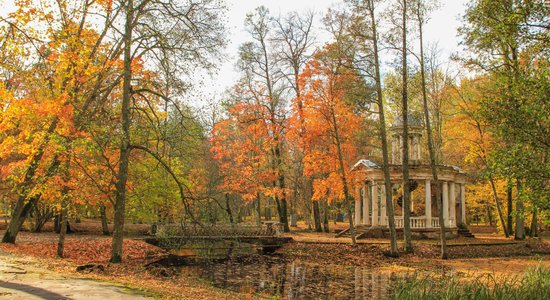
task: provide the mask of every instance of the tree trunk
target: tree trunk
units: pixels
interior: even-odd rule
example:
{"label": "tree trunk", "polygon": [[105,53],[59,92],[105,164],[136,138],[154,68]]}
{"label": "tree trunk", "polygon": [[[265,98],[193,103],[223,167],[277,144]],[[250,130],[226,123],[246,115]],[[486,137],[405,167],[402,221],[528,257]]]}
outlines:
{"label": "tree trunk", "polygon": [[[54,231],[56,234],[60,234],[61,233],[62,221],[62,213],[61,211],[55,216],[54,221]],[[66,234],[71,234],[75,232],[74,228],[73,230],[72,228],[69,221],[67,221],[66,230]]]}
{"label": "tree trunk", "polygon": [[[295,96],[298,102],[298,115],[300,119],[300,124],[299,141],[303,142],[303,133],[305,132],[303,108],[303,103],[301,97],[301,86],[300,79],[301,67],[308,59],[307,50],[312,47],[311,40],[311,30],[313,22],[313,18],[312,14],[307,13],[287,22],[282,17],[274,18],[276,36],[276,40],[282,45],[278,54],[281,54],[280,58],[285,57],[280,60],[293,70],[288,74],[283,74],[287,79],[295,92]],[[308,180],[304,174],[303,163],[303,155],[305,151],[303,144],[296,147],[299,150],[295,153],[297,160],[295,165],[297,168],[297,174],[299,178],[296,182],[296,186],[303,189],[299,194],[299,198],[293,197],[291,203],[291,226],[296,226],[297,217],[296,213],[297,207],[296,203],[299,199],[303,204],[311,202],[311,194],[306,192],[305,186]]]}
{"label": "tree trunk", "polygon": [[[67,232],[68,216],[69,194],[69,190],[68,186],[63,186],[61,193],[62,201],[61,206],[60,229],[57,251],[57,255],[60,259],[64,257],[64,249],[65,237]],[[70,160],[67,160],[64,166],[64,170],[63,175],[65,183],[68,182],[70,178],[69,167],[70,169]],[[70,147],[66,148],[69,149]]]}
{"label": "tree trunk", "polygon": [[407,50],[407,29],[406,25],[407,17],[407,0],[403,0],[402,25],[402,104],[403,134],[402,168],[403,184],[403,198],[404,220],[404,252],[413,252],[411,230],[410,226],[411,210],[409,167],[409,151],[408,112],[408,86]]}
{"label": "tree trunk", "polygon": [[323,228],[324,232],[329,233],[329,211],[328,204],[326,200],[324,200],[322,204],[323,212]]}
{"label": "tree trunk", "polygon": [[122,260],[122,254],[124,223],[125,215],[126,193],[126,187],[128,176],[128,171],[130,148],[130,121],[131,86],[132,72],[131,66],[132,52],[131,54],[133,24],[134,20],[134,13],[133,0],[127,0],[125,9],[126,13],[124,40],[124,56],[123,79],[123,88],[121,108],[122,114],[122,131],[123,135],[120,147],[119,166],[116,185],[116,195],[114,209],[114,219],[111,260],[112,263],[120,263]]}
{"label": "tree trunk", "polygon": [[57,251],[57,255],[59,258],[63,258],[64,253],[64,249],[65,237],[67,232],[68,216],[68,212],[67,205],[66,201],[64,201],[62,210],[61,215],[61,224],[58,243]]}
{"label": "tree trunk", "polygon": [[43,208],[45,209],[41,209],[36,204],[33,208],[34,214],[34,220],[35,218],[34,226],[32,230],[32,232],[41,232],[46,223],[51,220],[53,213],[51,208],[47,207]]}
{"label": "tree trunk", "polygon": [[11,215],[11,211],[10,210],[11,206],[9,202],[8,198],[3,195],[2,196],[2,201],[4,205],[5,209],[5,212],[4,225],[5,223],[7,228],[8,219],[7,216]]}
{"label": "tree trunk", "polygon": [[352,246],[356,246],[355,228],[353,223],[352,212],[352,208],[353,198],[350,194],[347,179],[343,156],[341,148],[341,143],[338,124],[337,126],[336,115],[334,109],[331,107],[330,111],[334,133],[334,141],[336,145],[339,164],[340,175],[343,185],[343,189],[345,200],[344,206],[346,206],[348,215],[348,220],[350,231]]}
{"label": "tree trunk", "polygon": [[242,223],[243,212],[243,208],[241,206],[241,208],[237,210],[236,221],[235,223],[238,224],[238,223]]}
{"label": "tree trunk", "polygon": [[56,213],[54,219],[54,232],[58,234],[61,232],[61,220],[62,216],[61,215],[61,211],[57,212]]}
{"label": "tree trunk", "polygon": [[374,57],[375,77],[376,84],[377,102],[379,110],[379,124],[380,136],[382,143],[383,163],[384,179],[386,191],[386,207],[390,237],[390,256],[394,257],[398,257],[399,255],[397,248],[397,237],[395,223],[394,207],[393,205],[389,161],[388,146],[385,120],[384,105],[382,94],[382,82],[380,70],[380,62],[379,58],[377,25],[375,15],[375,9],[373,0],[368,0],[368,8],[370,16]]}
{"label": "tree trunk", "polygon": [[107,236],[111,234],[110,233],[108,226],[108,222],[106,214],[106,208],[102,203],[100,206],[100,211],[102,230],[102,234]]}
{"label": "tree trunk", "polygon": [[[283,215],[282,209],[281,202],[277,196],[274,196],[273,199],[274,199],[276,204],[277,214],[279,218],[279,222],[282,223],[283,223],[283,219],[282,215]],[[273,187],[276,187],[276,183],[273,183]]]}
{"label": "tree trunk", "polygon": [[428,142],[428,146],[430,161],[430,166],[434,182],[434,190],[436,197],[436,204],[438,212],[438,216],[440,227],[440,234],[441,256],[442,259],[448,259],[446,240],[446,235],[445,224],[443,214],[442,199],[440,191],[437,166],[436,161],[436,154],[435,152],[433,135],[431,125],[427,98],[426,87],[423,47],[423,23],[419,15],[420,22],[418,22],[419,26],[420,50],[420,67],[422,86],[423,109],[426,127]]}
{"label": "tree trunk", "polygon": [[229,195],[228,193],[225,193],[225,203],[226,207],[225,209],[228,216],[229,221],[232,226],[234,224],[234,220],[230,204],[230,200]]}
{"label": "tree trunk", "polygon": [[521,182],[518,178],[517,184],[517,188],[516,211],[516,221],[515,240],[523,240],[525,239],[524,216],[524,207],[523,203],[522,186]]}
{"label": "tree trunk", "polygon": [[284,232],[290,232],[290,229],[288,219],[288,212],[287,203],[286,199],[281,199],[281,214],[282,212],[281,219],[281,223],[283,223]]}
{"label": "tree trunk", "polygon": [[[58,123],[58,118],[55,118],[50,125],[48,131],[44,140],[38,148],[29,165],[25,173],[24,179],[20,186],[20,192],[11,216],[10,221],[2,240],[3,243],[14,243],[23,223],[34,206],[41,196],[41,194],[37,194],[29,198],[29,192],[33,183],[33,179],[44,153],[44,149],[48,143],[50,134],[53,133]],[[48,168],[45,178],[52,176],[60,163],[56,155]]]}
{"label": "tree trunk", "polygon": [[[284,232],[289,232],[290,230],[288,224],[287,212],[286,201],[284,201],[277,196],[274,197],[276,203],[278,215],[279,217],[279,222],[284,225],[283,226]],[[276,187],[278,183],[273,183],[273,186]]]}
{"label": "tree trunk", "polygon": [[273,170],[278,173],[277,183],[273,186],[278,186],[282,191],[282,198],[276,197],[280,222],[284,225],[284,232],[290,232],[290,227],[289,229],[285,184],[285,176],[282,167],[281,140],[280,142],[278,129],[276,125],[278,122],[275,113],[275,108],[273,86],[272,79],[269,67],[269,57],[266,44],[263,35],[259,40],[262,50],[265,68],[265,74],[266,84],[270,101],[270,119],[272,126],[273,141],[275,145],[272,151],[274,165],[273,166]]}
{"label": "tree trunk", "polygon": [[512,235],[514,234],[513,223],[513,186],[511,182],[508,182],[507,191],[507,227],[508,235]]}
{"label": "tree trunk", "polygon": [[537,237],[539,236],[538,229],[538,222],[537,218],[538,214],[538,209],[535,205],[533,208],[532,220],[531,223],[530,237]]}
{"label": "tree trunk", "polygon": [[261,194],[257,193],[255,201],[255,217],[256,225],[261,225],[261,202],[260,195]]}
{"label": "tree trunk", "polygon": [[490,206],[489,201],[485,200],[484,203],[485,201],[486,216],[490,226],[491,226],[495,225],[493,223],[492,214]]}
{"label": "tree trunk", "polygon": [[278,181],[279,187],[282,191],[282,197],[280,200],[280,222],[283,223],[284,228],[284,232],[290,232],[290,229],[288,219],[288,212],[286,196],[285,176],[283,172],[280,168],[281,168],[282,162],[280,150],[278,145],[276,149],[277,169],[278,167],[279,176]]}
{"label": "tree trunk", "polygon": [[39,194],[30,198],[27,203],[26,203],[21,207],[16,207],[12,215],[12,218],[4,235],[2,242],[5,243],[15,243],[16,237],[22,226],[27,216],[30,212],[32,208],[38,201],[41,195]]}
{"label": "tree trunk", "polygon": [[[306,182],[304,185],[305,193],[306,193],[303,200],[304,200],[303,204],[305,209],[307,221],[308,230],[313,230],[316,229],[311,226],[315,227],[315,218],[313,214],[313,201],[311,200],[312,196],[312,187],[311,183],[312,181],[308,178],[303,177]],[[319,224],[320,222],[320,215],[319,217]]]}
{"label": "tree trunk", "polygon": [[320,214],[319,201],[312,201],[313,203],[313,209],[314,221],[315,231],[318,232],[322,232],[321,223],[321,218]]}
{"label": "tree trunk", "polygon": [[[296,197],[292,197],[290,201],[290,227],[297,227],[297,222],[296,203]],[[293,194],[296,195],[296,194],[297,193]]]}
{"label": "tree trunk", "polygon": [[489,179],[492,189],[493,196],[496,206],[499,217],[503,231],[505,235],[505,237],[509,237],[508,231],[507,230],[506,225],[500,204],[498,198],[496,189],[494,181],[491,175],[489,178]]}
{"label": "tree trunk", "polygon": [[[272,203],[268,203],[268,205],[265,209],[265,218],[267,221],[271,221],[272,219],[272,214],[271,207]],[[268,198],[268,202],[272,202],[269,199],[271,198]]]}

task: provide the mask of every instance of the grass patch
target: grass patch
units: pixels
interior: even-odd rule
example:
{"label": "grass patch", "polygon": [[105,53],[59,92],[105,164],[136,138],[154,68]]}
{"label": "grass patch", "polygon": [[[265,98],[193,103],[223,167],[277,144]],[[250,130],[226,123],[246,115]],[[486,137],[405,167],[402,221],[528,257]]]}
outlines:
{"label": "grass patch", "polygon": [[550,299],[550,269],[540,265],[526,271],[523,275],[514,277],[500,276],[496,276],[492,274],[486,274],[472,278],[466,275],[441,276],[427,275],[416,273],[414,275],[397,279],[393,284],[391,299],[477,299]]}

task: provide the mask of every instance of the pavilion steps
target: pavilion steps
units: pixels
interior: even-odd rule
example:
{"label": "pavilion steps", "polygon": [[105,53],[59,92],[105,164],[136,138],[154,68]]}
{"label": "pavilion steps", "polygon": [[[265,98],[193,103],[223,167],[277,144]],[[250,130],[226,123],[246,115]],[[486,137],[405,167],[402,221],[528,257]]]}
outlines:
{"label": "pavilion steps", "polygon": [[458,230],[458,234],[467,238],[475,238],[475,235],[471,233],[472,232],[468,229],[459,228]]}

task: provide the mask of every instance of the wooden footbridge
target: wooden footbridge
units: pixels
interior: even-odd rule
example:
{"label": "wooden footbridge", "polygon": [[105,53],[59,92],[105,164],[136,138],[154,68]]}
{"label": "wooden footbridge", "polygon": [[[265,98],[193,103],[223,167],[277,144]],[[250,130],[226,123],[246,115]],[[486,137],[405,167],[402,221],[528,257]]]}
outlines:
{"label": "wooden footbridge", "polygon": [[159,227],[157,234],[153,237],[144,238],[144,242],[166,249],[177,249],[194,242],[223,241],[221,240],[241,242],[260,246],[263,253],[271,253],[281,247],[286,243],[292,241],[292,237],[285,237],[280,235],[279,223],[271,222],[257,226],[235,225],[231,226],[225,225],[205,225],[201,226],[197,225],[188,226],[170,225]]}

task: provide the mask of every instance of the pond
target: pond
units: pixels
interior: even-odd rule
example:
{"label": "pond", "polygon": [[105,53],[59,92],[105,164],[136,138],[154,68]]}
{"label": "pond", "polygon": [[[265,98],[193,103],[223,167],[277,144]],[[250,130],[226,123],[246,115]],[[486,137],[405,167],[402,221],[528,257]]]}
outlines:
{"label": "pond", "polygon": [[263,257],[258,259],[244,260],[228,260],[223,262],[185,267],[184,272],[191,272],[210,282],[216,287],[242,293],[261,294],[288,299],[362,299],[385,298],[389,296],[391,282],[397,277],[392,273],[379,273],[367,268],[312,264],[298,261],[289,261],[283,258],[273,257]]}
{"label": "pond", "polygon": [[388,298],[391,290],[391,283],[398,277],[393,273],[382,273],[371,268],[342,266],[327,264],[310,263],[289,258],[281,254],[269,255],[259,255],[261,249],[256,245],[231,241],[204,241],[188,243],[172,251],[173,256],[159,265],[169,265],[176,268],[176,273],[184,277],[189,276],[196,276],[207,281],[216,287],[241,293],[259,294],[287,299],[302,299],[306,298],[323,299],[359,299]]}

